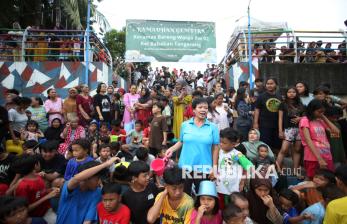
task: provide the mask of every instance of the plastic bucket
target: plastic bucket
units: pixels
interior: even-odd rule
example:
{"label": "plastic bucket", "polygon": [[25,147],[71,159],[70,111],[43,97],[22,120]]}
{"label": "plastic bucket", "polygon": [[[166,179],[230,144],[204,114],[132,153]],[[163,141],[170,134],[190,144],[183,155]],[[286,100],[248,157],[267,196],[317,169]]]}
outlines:
{"label": "plastic bucket", "polygon": [[151,167],[153,171],[154,171],[157,176],[162,176],[164,172],[165,168],[165,160],[163,159],[156,159],[151,162]]}

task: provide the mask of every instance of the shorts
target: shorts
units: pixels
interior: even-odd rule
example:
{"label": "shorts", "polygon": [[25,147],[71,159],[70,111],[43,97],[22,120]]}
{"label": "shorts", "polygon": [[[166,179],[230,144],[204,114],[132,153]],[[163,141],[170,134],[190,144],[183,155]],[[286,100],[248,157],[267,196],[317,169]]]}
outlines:
{"label": "shorts", "polygon": [[[306,176],[312,179],[314,177],[316,170],[320,168],[318,161],[310,161],[304,160],[304,167],[306,171]],[[333,171],[335,170],[334,165],[332,160],[325,160],[327,163],[327,169]]]}
{"label": "shorts", "polygon": [[301,138],[299,132],[299,128],[293,127],[285,129],[284,136],[285,136],[285,140],[289,142],[301,141]]}

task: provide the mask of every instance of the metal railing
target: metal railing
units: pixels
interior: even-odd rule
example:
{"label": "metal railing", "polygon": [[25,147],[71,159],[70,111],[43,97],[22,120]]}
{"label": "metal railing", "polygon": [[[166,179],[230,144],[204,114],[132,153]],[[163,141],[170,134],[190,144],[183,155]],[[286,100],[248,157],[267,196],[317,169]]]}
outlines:
{"label": "metal railing", "polygon": [[[0,61],[86,61],[85,47],[86,45],[86,31],[80,30],[53,30],[41,29],[37,30],[28,28],[24,30],[0,29]],[[101,61],[107,63],[108,65],[112,65],[112,58],[107,48],[94,33],[90,33],[90,56],[89,61]]]}
{"label": "metal railing", "polygon": [[[347,63],[346,44],[347,36],[346,32],[340,31],[304,31],[282,30],[280,31],[252,31],[251,40],[252,56],[253,60],[257,60],[261,62],[305,63],[322,63],[326,62],[335,63]],[[240,32],[233,41],[228,43],[228,49],[226,57],[226,61],[243,62],[248,62],[248,56],[247,52],[249,48],[248,44],[247,31],[244,32]]]}

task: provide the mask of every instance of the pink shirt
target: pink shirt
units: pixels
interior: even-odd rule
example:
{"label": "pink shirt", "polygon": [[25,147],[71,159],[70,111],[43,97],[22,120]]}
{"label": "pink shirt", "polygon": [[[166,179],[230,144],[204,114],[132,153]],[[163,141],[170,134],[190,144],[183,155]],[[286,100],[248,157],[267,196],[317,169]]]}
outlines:
{"label": "pink shirt", "polygon": [[46,100],[44,104],[44,107],[47,113],[51,110],[60,112],[62,114],[53,114],[49,115],[49,126],[51,126],[51,123],[53,119],[58,118],[60,119],[62,123],[64,123],[64,119],[62,115],[63,107],[63,103],[61,98],[57,97],[55,101],[53,101],[49,99]]}
{"label": "pink shirt", "polygon": [[309,161],[317,161],[317,160],[316,156],[312,153],[308,145],[305,140],[303,130],[303,128],[308,128],[313,143],[323,159],[328,160],[332,160],[332,154],[331,156],[330,146],[326,133],[326,129],[329,129],[328,128],[327,124],[323,121],[324,120],[318,119],[311,121],[305,116],[300,121],[299,126],[300,130],[300,134],[304,148],[304,160]]}
{"label": "pink shirt", "polygon": [[[200,224],[222,224],[222,218],[221,211],[220,211],[212,218],[214,219],[207,219],[206,217],[202,217]],[[192,212],[191,217],[191,222],[190,222],[191,224],[195,224],[196,218],[198,213],[196,209],[195,208]]]}

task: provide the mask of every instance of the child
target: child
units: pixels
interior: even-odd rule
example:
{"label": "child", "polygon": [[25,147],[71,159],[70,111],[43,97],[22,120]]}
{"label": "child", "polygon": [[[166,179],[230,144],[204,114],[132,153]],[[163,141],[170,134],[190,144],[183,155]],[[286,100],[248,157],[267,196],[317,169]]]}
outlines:
{"label": "child", "polygon": [[194,207],[194,201],[188,194],[184,193],[184,180],[182,176],[182,171],[179,167],[175,167],[164,170],[165,190],[157,195],[156,199],[154,204],[148,212],[147,217],[147,223],[154,223],[160,217],[160,223],[174,224],[177,223],[190,223],[191,215],[192,211]]}
{"label": "child", "polygon": [[12,154],[6,152],[4,148],[0,146],[0,168],[1,172],[0,179],[0,196],[3,196],[9,188],[9,187],[15,176],[15,174],[12,167],[14,162],[16,158],[16,156]]}
{"label": "child", "polygon": [[121,128],[121,124],[120,120],[112,120],[111,122],[111,126],[112,130],[111,131],[111,135],[117,135],[115,136],[123,135],[122,137],[118,138],[118,141],[122,143],[122,144],[126,144],[126,132],[125,130]]}
{"label": "child", "polygon": [[65,173],[64,178],[67,181],[71,179],[77,172],[78,167],[81,165],[93,160],[93,158],[88,155],[90,148],[90,142],[86,139],[78,139],[71,143],[73,158],[69,160],[66,169]]}
{"label": "child", "polygon": [[142,126],[142,121],[138,120],[135,123],[135,129],[130,131],[131,132],[127,134],[127,137],[130,136],[130,141],[131,143],[126,145],[122,145],[121,150],[122,148],[122,151],[129,154],[133,157],[135,156],[136,150],[140,147],[142,140],[143,135]]}
{"label": "child", "polygon": [[36,140],[28,140],[24,142],[22,146],[23,150],[23,154],[29,155],[33,155],[37,153],[36,150],[38,148],[39,144]]}
{"label": "child", "polygon": [[[193,117],[194,117],[194,113],[193,111],[192,104],[190,104],[186,106],[185,111],[183,115],[184,116],[184,120],[188,120]],[[201,92],[196,90],[192,94],[192,101],[197,98],[202,97],[203,97],[202,93]]]}
{"label": "child", "polygon": [[301,224],[319,224],[323,223],[323,221],[325,214],[325,209],[329,202],[336,199],[343,197],[344,195],[339,188],[335,185],[332,184],[320,189],[321,192],[324,200],[316,203],[308,207],[301,212],[302,217],[304,214],[310,215],[314,218],[310,220],[305,220],[301,221]]}
{"label": "child", "polygon": [[50,208],[49,199],[59,194],[59,189],[52,189],[52,191],[48,193],[43,179],[36,173],[40,168],[39,157],[36,155],[31,156],[27,155],[24,155],[15,160],[13,166],[13,170],[24,177],[19,181],[14,193],[18,197],[23,197],[27,199],[29,204],[29,215],[33,217],[44,217],[48,223],[55,223],[56,216]]}
{"label": "child", "polygon": [[25,130],[22,130],[21,133],[21,139],[24,140],[33,140],[38,141],[39,139],[44,137],[44,134],[40,131],[39,126],[37,122],[32,120],[29,120],[26,125]]}
{"label": "child", "polygon": [[98,125],[96,120],[92,120],[90,123],[88,128],[86,132],[86,137],[92,144],[97,143],[98,143],[99,137],[98,129]]}
{"label": "child", "polygon": [[1,223],[10,224],[20,223],[31,224],[46,224],[46,220],[45,222],[44,219],[36,217],[34,218],[29,217],[28,212],[28,203],[26,199],[25,198],[9,196],[5,196],[5,197],[0,198],[0,217]]}
{"label": "child", "polygon": [[331,184],[335,184],[336,182],[334,173],[332,171],[325,169],[318,169],[315,174],[312,181],[306,181],[302,182],[295,186],[291,186],[290,189],[294,191],[298,194],[299,194],[301,199],[305,201],[306,205],[309,206],[313,204],[323,200],[321,193],[316,189],[322,188],[326,188],[325,187]]}
{"label": "child", "polygon": [[108,123],[106,122],[100,122],[99,130],[99,134],[100,138],[103,137],[108,137],[109,139],[110,133],[108,126]]}
{"label": "child", "polygon": [[282,189],[282,190],[279,195],[279,200],[283,214],[283,224],[297,223],[304,220],[309,220],[313,218],[311,215],[307,214],[300,215],[295,207],[299,202],[299,198],[297,194],[293,191],[289,189]]}
{"label": "child", "polygon": [[[102,163],[106,162],[107,161],[111,158],[111,150],[110,145],[106,144],[102,144],[104,145],[100,145],[98,155],[99,153],[99,156],[95,161]],[[115,170],[115,166],[110,166],[109,169],[109,170],[107,177],[103,180],[111,181],[112,183],[114,168]]]}
{"label": "child", "polygon": [[225,209],[224,209],[222,214],[223,220],[225,224],[245,224],[246,216],[243,214],[241,209],[235,205],[231,203],[232,204],[228,204]]}
{"label": "child", "polygon": [[134,161],[139,161],[137,160],[143,161],[148,165],[150,166],[151,162],[156,158],[151,154],[149,154],[148,149],[144,148],[145,147],[140,147],[136,152],[135,156],[133,160]]}
{"label": "child", "polygon": [[116,161],[120,159],[116,157],[112,157],[111,159],[106,162],[101,164],[95,161],[91,161],[84,164],[78,167],[78,173],[68,181],[65,182],[61,191],[61,197],[60,197],[57,220],[56,224],[75,223],[84,223],[88,222],[92,223],[97,221],[97,215],[96,208],[97,204],[101,199],[101,191],[99,187],[100,177],[100,171],[114,164],[115,160]]}
{"label": "child", "polygon": [[158,190],[155,184],[149,182],[149,172],[150,168],[145,162],[141,161],[134,161],[129,165],[128,169],[128,173],[131,178],[129,190],[124,193],[122,197],[123,203],[130,209],[131,213],[131,222],[134,224],[147,224],[146,220],[147,216],[148,210],[153,206],[155,198],[158,194]]}
{"label": "child", "polygon": [[219,209],[219,204],[218,197],[216,189],[214,182],[208,181],[203,181],[201,182],[200,183],[199,192],[198,192],[194,207],[196,207],[195,208],[192,213],[191,218],[191,224],[197,224],[195,223],[204,224],[211,224],[222,223],[222,219],[221,212]]}
{"label": "child", "polygon": [[169,103],[169,99],[166,97],[162,97],[161,100],[162,106],[163,104],[164,110],[162,111],[162,115],[166,118],[168,129],[171,130],[172,124],[172,113]]}
{"label": "child", "polygon": [[323,103],[319,100],[314,99],[310,102],[307,107],[307,114],[300,121],[299,128],[300,126],[300,134],[304,148],[304,166],[306,170],[308,178],[312,179],[315,174],[315,171],[319,168],[327,168],[333,171],[334,170],[334,166],[330,149],[330,145],[326,134],[326,130],[328,130],[334,134],[339,134],[340,132],[337,127],[326,118],[324,114],[325,109]]}
{"label": "child", "polygon": [[[243,169],[248,170],[252,165],[245,157],[242,153],[238,151],[234,148],[238,143],[239,139],[239,135],[236,131],[231,128],[226,128],[220,132],[221,144],[220,143],[221,150],[219,151],[218,166],[218,172],[219,174],[217,178],[217,190],[219,198],[219,204],[221,209],[224,209],[225,205],[230,201],[229,195],[233,192],[242,190],[244,185],[244,181],[242,179]],[[245,158],[249,163],[249,165],[242,167],[240,164],[240,159],[241,157]]]}
{"label": "child", "polygon": [[292,157],[294,165],[294,171],[299,168],[300,160],[301,154],[300,156],[301,146],[301,139],[299,133],[299,129],[298,125],[300,120],[303,115],[304,111],[304,106],[301,102],[298,92],[295,87],[289,87],[286,92],[285,100],[280,104],[278,116],[279,116],[278,122],[279,130],[279,136],[282,140],[282,144],[281,149],[277,158],[277,165],[279,170],[282,170],[282,163],[284,158],[288,152],[290,146],[293,145]]}
{"label": "child", "polygon": [[99,223],[112,223],[125,224],[129,224],[130,220],[130,212],[129,208],[120,202],[121,200],[121,187],[117,184],[111,183],[107,183],[109,184],[104,185],[101,192],[102,194],[102,202],[100,202],[97,206],[97,211]]}
{"label": "child", "polygon": [[150,132],[149,141],[150,153],[155,156],[156,156],[163,146],[166,146],[167,142],[167,135],[168,129],[166,119],[162,114],[163,106],[158,102],[154,104],[152,108],[153,118],[152,122],[150,124]]}
{"label": "child", "polygon": [[78,125],[78,118],[76,117],[72,117],[66,124],[64,129],[60,137],[63,139],[65,139],[64,143],[60,144],[58,150],[59,153],[65,156],[66,156],[66,152],[68,151],[68,148],[73,141],[79,139],[85,138],[86,137],[85,133],[85,129],[82,126]]}
{"label": "child", "polygon": [[328,118],[340,131],[338,134],[330,133],[329,137],[329,141],[331,148],[332,155],[334,164],[337,166],[346,162],[346,156],[342,138],[341,133],[341,127],[338,121],[342,116],[343,118],[343,111],[340,107],[334,106],[333,107],[329,107],[326,111],[326,115]]}
{"label": "child", "polygon": [[[175,162],[171,159],[167,158],[165,158],[166,149],[160,149],[162,150],[158,153],[157,158],[164,159],[164,158],[166,159],[165,164],[165,168],[171,168],[175,166]],[[165,183],[164,180],[163,176],[161,176],[155,175],[155,178],[156,184],[160,189],[164,188]]]}
{"label": "child", "polygon": [[257,147],[258,152],[258,156],[254,159],[253,163],[255,166],[255,168],[257,168],[261,165],[267,169],[269,166],[274,164],[274,160],[269,155],[269,149],[267,145],[265,144],[262,144]]}

